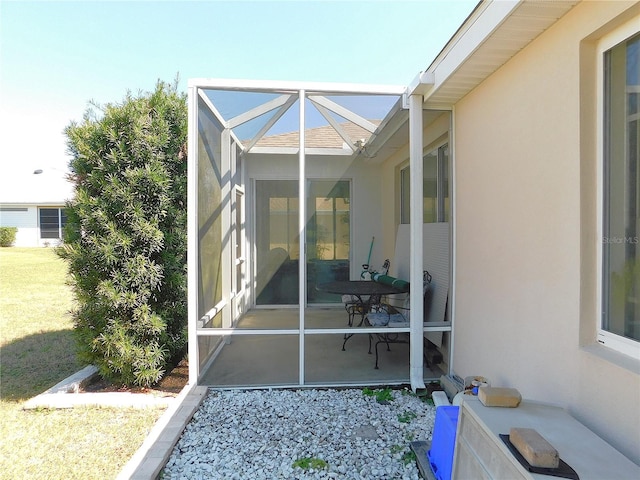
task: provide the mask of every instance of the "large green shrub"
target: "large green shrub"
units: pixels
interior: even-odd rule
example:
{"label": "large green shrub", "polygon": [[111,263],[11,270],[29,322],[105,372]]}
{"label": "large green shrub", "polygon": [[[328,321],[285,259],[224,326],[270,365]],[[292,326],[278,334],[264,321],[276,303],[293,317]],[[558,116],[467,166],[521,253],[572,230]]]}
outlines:
{"label": "large green shrub", "polygon": [[158,82],[155,91],[135,96],[128,94],[122,103],[102,106],[98,115],[89,110],[81,123],[71,123],[65,131],[72,159],[70,165],[75,184],[75,196],[67,205],[67,223],[64,233],[65,244],[58,249],[59,255],[68,260],[71,280],[77,303],[73,312],[80,359],[97,366],[103,377],[130,385],[151,385],[161,379],[166,369],[182,357],[186,349],[186,167],[187,112],[186,95],[178,93],[177,86]]}
{"label": "large green shrub", "polygon": [[15,241],[17,232],[17,227],[0,227],[0,247],[8,247],[12,246]]}

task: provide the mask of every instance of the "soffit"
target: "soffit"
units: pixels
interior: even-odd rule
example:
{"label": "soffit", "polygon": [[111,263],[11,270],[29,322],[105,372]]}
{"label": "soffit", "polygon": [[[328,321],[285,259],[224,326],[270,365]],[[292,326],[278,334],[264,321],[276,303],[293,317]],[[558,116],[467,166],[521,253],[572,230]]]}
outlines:
{"label": "soffit", "polygon": [[435,72],[436,84],[425,96],[425,106],[431,108],[453,105],[513,57],[576,5],[579,1],[558,1],[554,2],[524,1],[519,4],[494,30],[481,41],[471,53],[445,78],[438,78],[439,68],[455,50],[464,48],[465,36],[469,37],[471,32],[475,26],[473,13],[461,28],[444,49],[428,70]]}
{"label": "soffit", "polygon": [[[576,5],[580,1],[566,1],[546,2],[526,0],[521,2],[481,2],[443,49],[426,71],[418,76],[418,83],[408,87],[408,93],[423,93],[425,113],[422,120],[425,127],[444,111],[450,110],[452,106],[497,70]],[[398,104],[374,134],[367,147],[376,154],[370,156],[372,163],[383,161],[408,143],[408,111]],[[434,85],[420,84],[419,80],[423,75],[434,79]]]}

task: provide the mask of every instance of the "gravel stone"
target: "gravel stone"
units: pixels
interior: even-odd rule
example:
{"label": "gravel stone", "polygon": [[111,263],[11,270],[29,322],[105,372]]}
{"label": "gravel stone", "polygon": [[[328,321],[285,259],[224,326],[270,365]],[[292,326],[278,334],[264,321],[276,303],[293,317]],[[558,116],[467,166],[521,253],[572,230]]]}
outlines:
{"label": "gravel stone", "polygon": [[[161,475],[162,480],[205,478],[210,479],[357,479],[364,480],[397,479],[418,480],[420,476],[415,461],[409,458],[411,440],[431,440],[436,408],[423,402],[406,390],[393,390],[393,400],[386,405],[378,403],[374,397],[365,395],[361,389],[304,389],[300,390],[284,390],[210,391],[179,439]],[[326,467],[317,469],[294,466],[295,462],[304,458],[320,459],[326,462]],[[409,410],[416,416],[406,423],[406,414]],[[404,416],[404,422],[399,421],[399,416]]]}

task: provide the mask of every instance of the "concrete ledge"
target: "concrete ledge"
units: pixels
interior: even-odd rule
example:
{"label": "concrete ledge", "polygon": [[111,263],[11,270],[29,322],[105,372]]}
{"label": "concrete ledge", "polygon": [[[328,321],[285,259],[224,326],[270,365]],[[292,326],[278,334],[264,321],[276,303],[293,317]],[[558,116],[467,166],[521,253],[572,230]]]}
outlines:
{"label": "concrete ledge", "polygon": [[94,366],[89,365],[50,388],[41,394],[26,401],[23,405],[23,409],[27,410],[40,408],[59,409],[65,409],[77,407],[147,408],[167,408],[175,402],[176,396],[156,396],[149,394],[122,392],[90,393],[78,393],[82,387],[89,383],[99,370]]}
{"label": "concrete ledge", "polygon": [[117,480],[145,480],[156,479],[169,458],[186,425],[191,419],[205,397],[208,391],[207,387],[186,385],[173,403],[156,423],[142,445],[118,475]]}
{"label": "concrete ledge", "polygon": [[90,382],[93,377],[98,373],[98,368],[92,365],[89,365],[81,370],[63,380],[46,391],[42,394],[72,393],[78,393],[81,388]]}

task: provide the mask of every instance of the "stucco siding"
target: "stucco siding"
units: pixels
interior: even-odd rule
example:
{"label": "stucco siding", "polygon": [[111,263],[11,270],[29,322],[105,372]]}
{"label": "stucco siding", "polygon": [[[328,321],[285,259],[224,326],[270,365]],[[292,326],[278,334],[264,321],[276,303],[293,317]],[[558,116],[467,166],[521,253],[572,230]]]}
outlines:
{"label": "stucco siding", "polygon": [[622,2],[583,2],[455,105],[454,121],[455,141],[455,219],[456,237],[454,371],[462,376],[477,374],[489,377],[494,385],[517,387],[526,398],[562,404],[631,459],[640,464],[640,408],[640,375],[585,350],[583,345],[595,342],[595,336],[585,342],[584,316],[588,313],[595,323],[595,312],[585,312],[582,296],[596,294],[583,286],[592,284],[593,266],[584,264],[584,237],[595,224],[583,221],[586,197],[583,188],[596,189],[595,184],[585,184],[584,170],[595,166],[584,161],[581,121],[596,121],[584,111],[594,111],[581,91],[584,55],[580,56],[583,41],[615,20],[630,4]]}

